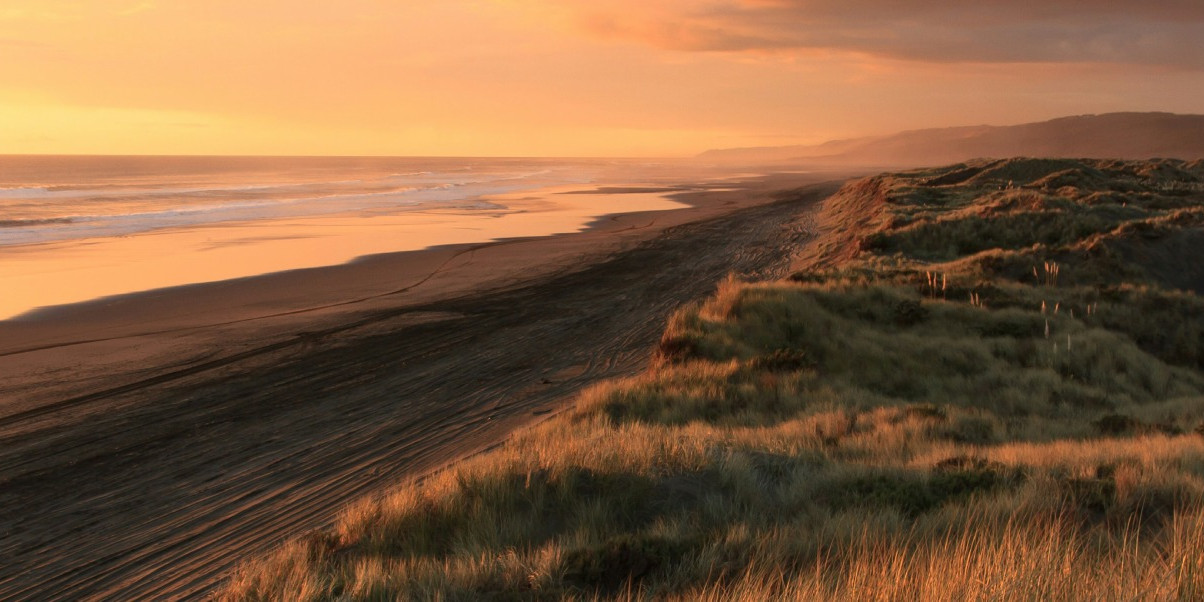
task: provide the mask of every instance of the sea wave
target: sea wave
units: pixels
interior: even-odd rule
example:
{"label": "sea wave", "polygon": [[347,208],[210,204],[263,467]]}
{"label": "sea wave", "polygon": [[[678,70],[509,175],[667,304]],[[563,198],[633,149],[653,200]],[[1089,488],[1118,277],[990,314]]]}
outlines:
{"label": "sea wave", "polygon": [[483,200],[478,197],[516,189],[513,185],[489,186],[472,186],[456,183],[445,183],[431,186],[399,188],[386,191],[300,197],[282,200],[176,206],[159,210],[106,214],[78,213],[41,218],[37,217],[0,220],[0,246],[32,244],[66,240],[129,235],[168,228],[191,227],[212,224],[311,217],[339,214],[382,214],[432,208],[470,210],[496,210],[500,206]]}
{"label": "sea wave", "polygon": [[15,187],[0,187],[0,199],[21,199],[33,197],[46,197],[50,192],[49,187],[39,186],[17,186]]}
{"label": "sea wave", "polygon": [[[107,214],[81,213],[44,218],[0,219],[0,226],[11,227],[109,221],[132,221],[218,214],[223,213],[243,213],[249,209],[274,209],[285,208],[290,205],[336,201],[353,201],[402,195],[422,189],[412,187],[372,193],[339,194],[299,197],[266,201],[252,201],[176,206],[155,210]],[[340,206],[329,206],[325,212],[347,210],[348,208]],[[443,190],[449,188],[448,184],[426,188],[432,190]],[[403,206],[411,203],[398,202]],[[272,216],[265,213],[264,217]]]}
{"label": "sea wave", "polygon": [[499,207],[484,200],[485,196],[579,180],[585,174],[559,166],[503,160],[482,162],[478,165],[434,160],[426,165],[392,165],[390,169],[336,164],[338,171],[301,167],[291,170],[228,174],[201,170],[167,174],[124,172],[116,167],[90,180],[65,166],[59,172],[33,173],[25,180],[8,180],[0,188],[0,247],[48,242],[131,235],[168,228],[185,228],[248,221],[307,218],[338,214],[371,216],[428,209],[494,210]]}
{"label": "sea wave", "polygon": [[10,201],[72,200],[90,203],[108,201],[163,200],[248,195],[256,197],[288,196],[281,202],[286,202],[297,196],[337,196],[343,194],[354,194],[356,188],[391,187],[383,193],[399,190],[395,186],[405,186],[419,188],[430,186],[463,186],[500,181],[519,180],[548,174],[549,170],[526,172],[465,173],[451,170],[402,172],[362,179],[319,180],[304,182],[283,182],[235,185],[187,183],[142,182],[39,185],[0,187],[0,204]]}
{"label": "sea wave", "polygon": [[229,186],[225,185],[204,186],[200,185],[184,186],[174,186],[159,184],[132,185],[127,183],[117,184],[66,185],[0,188],[0,200],[7,199],[23,200],[28,199],[76,199],[88,201],[93,200],[148,198],[246,193],[251,192],[280,192],[362,184],[361,179],[324,182],[264,184]]}
{"label": "sea wave", "polygon": [[67,224],[75,222],[72,218],[33,218],[29,219],[0,219],[0,228],[20,228],[56,224]]}

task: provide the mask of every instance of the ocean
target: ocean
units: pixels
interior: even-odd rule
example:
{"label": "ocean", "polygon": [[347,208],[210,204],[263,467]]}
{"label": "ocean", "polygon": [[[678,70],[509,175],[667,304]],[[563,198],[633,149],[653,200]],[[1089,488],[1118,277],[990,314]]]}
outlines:
{"label": "ocean", "polygon": [[588,183],[617,164],[613,161],[583,161],[544,159],[177,157],[0,156],[0,246],[137,234],[151,230],[240,221],[349,213],[387,213],[428,208],[489,209],[491,204],[475,200],[488,195],[562,184]]}
{"label": "ocean", "polygon": [[681,180],[680,166],[643,160],[479,158],[116,157],[108,156],[0,156],[0,321],[37,309],[174,286],[226,280],[280,271],[341,264],[368,255],[509,238],[575,232],[603,215],[619,212],[667,209],[683,206],[658,194],[587,194],[601,186],[661,184]]}

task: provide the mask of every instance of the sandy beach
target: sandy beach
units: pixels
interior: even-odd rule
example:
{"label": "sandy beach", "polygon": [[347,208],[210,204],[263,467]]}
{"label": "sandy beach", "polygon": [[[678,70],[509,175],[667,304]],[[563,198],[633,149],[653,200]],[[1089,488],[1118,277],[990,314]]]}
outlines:
{"label": "sandy beach", "polygon": [[[749,179],[734,186],[674,195],[677,210],[620,213],[592,222],[585,231],[537,237],[517,231],[505,240],[374,255],[350,263],[163,289],[39,312],[0,323],[0,493],[6,507],[22,509],[0,520],[4,563],[0,573],[0,598],[189,598],[207,592],[236,559],[263,551],[286,537],[326,524],[344,502],[496,444],[513,430],[553,412],[568,395],[601,378],[629,373],[644,364],[668,314],[682,303],[707,294],[729,271],[765,277],[780,274],[809,235],[807,213],[839,184],[833,176],[794,174]],[[609,193],[644,204],[650,191],[634,189]],[[528,208],[526,220],[562,219]]]}
{"label": "sandy beach", "polygon": [[665,210],[685,207],[657,192],[608,194],[570,185],[474,198],[472,208],[432,208],[416,211],[374,214],[363,211],[282,219],[236,221],[189,228],[166,228],[128,236],[116,236],[5,247],[0,277],[9,290],[0,299],[0,321],[43,308],[85,302],[112,296],[206,282],[215,282],[307,268],[341,265],[361,257],[494,240],[578,232],[602,214]]}

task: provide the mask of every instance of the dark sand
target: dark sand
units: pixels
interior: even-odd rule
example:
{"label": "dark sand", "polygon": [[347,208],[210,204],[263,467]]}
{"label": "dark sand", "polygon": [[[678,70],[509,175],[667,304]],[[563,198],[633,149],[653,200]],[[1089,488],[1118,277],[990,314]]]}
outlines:
{"label": "dark sand", "polygon": [[[781,274],[810,234],[809,214],[839,184],[818,176],[786,175],[752,180],[735,192],[713,191],[684,195],[690,209],[610,216],[583,233],[375,256],[349,264],[150,292],[62,308],[0,323],[0,589],[0,599],[156,599],[197,597],[212,589],[237,560],[262,552],[292,535],[328,524],[342,504],[497,444],[510,433],[556,410],[575,390],[603,378],[632,373],[645,364],[671,310],[705,295],[730,271],[764,278]],[[785,197],[772,191],[804,186]]]}

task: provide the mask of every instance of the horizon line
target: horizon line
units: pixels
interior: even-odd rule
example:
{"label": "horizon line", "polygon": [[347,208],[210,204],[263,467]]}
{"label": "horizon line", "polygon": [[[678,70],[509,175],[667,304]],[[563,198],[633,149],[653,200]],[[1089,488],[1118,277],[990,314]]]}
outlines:
{"label": "horizon line", "polygon": [[546,159],[581,160],[590,159],[629,160],[652,159],[683,159],[694,158],[698,153],[687,155],[631,155],[627,156],[613,155],[433,155],[345,154],[260,154],[164,153],[160,154],[152,153],[0,153],[0,158],[23,157],[100,157],[123,158],[148,158],[152,157],[165,158],[171,157],[180,158],[348,158],[365,159],[404,158],[427,159]]}

